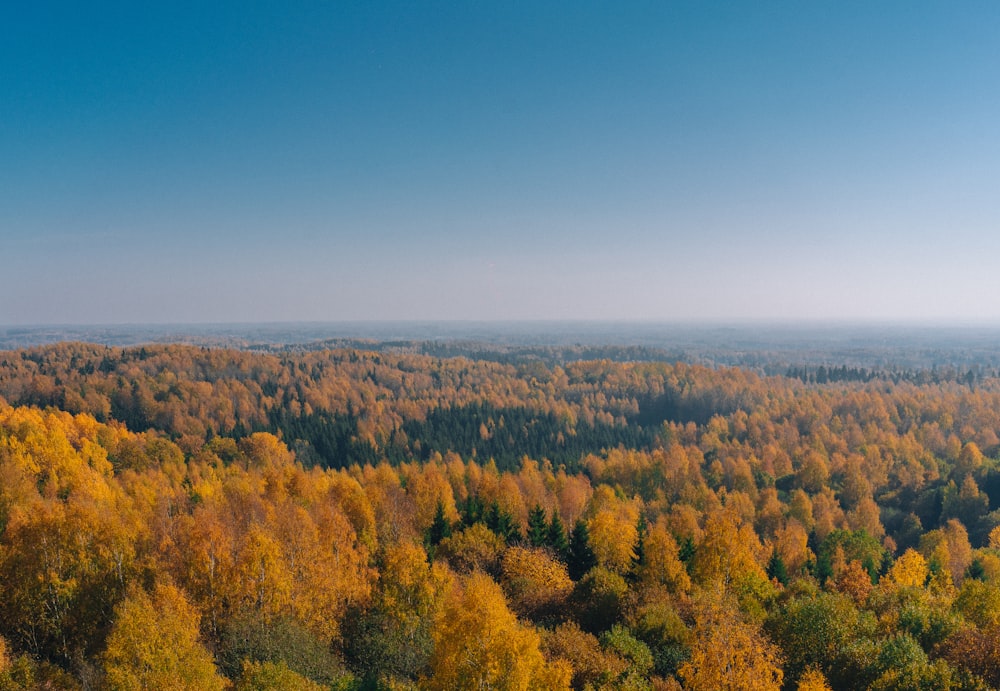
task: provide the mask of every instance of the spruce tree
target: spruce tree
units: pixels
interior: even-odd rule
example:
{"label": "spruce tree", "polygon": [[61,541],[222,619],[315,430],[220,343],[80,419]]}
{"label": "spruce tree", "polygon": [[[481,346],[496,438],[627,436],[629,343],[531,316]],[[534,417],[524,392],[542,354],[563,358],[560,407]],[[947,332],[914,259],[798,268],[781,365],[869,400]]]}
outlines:
{"label": "spruce tree", "polygon": [[469,495],[460,508],[462,522],[467,528],[484,519],[484,506],[482,500],[476,495]]}
{"label": "spruce tree", "polygon": [[767,575],[771,578],[775,579],[783,585],[788,585],[789,579],[787,568],[783,560],[775,549],[770,558],[767,569]]}
{"label": "spruce tree", "polygon": [[431,547],[436,546],[445,538],[451,536],[451,525],[445,515],[443,503],[439,501],[437,504],[436,511],[431,525],[428,529],[427,540]]}
{"label": "spruce tree", "polygon": [[637,576],[639,570],[645,563],[644,540],[648,532],[648,524],[644,515],[640,514],[636,525],[637,533],[637,539],[634,550],[635,555],[632,561],[631,572],[632,576]]}
{"label": "spruce tree", "polygon": [[547,541],[548,526],[546,520],[546,512],[541,506],[536,504],[529,512],[527,526],[527,538],[529,543],[535,547],[541,547],[545,545]]}
{"label": "spruce tree", "polygon": [[558,511],[554,511],[550,522],[547,529],[546,542],[547,546],[550,547],[558,558],[564,561],[568,559],[569,551],[569,540],[564,526],[559,516]]}
{"label": "spruce tree", "polygon": [[574,580],[578,580],[596,565],[596,559],[589,542],[589,531],[585,522],[580,518],[575,524],[570,537],[568,567],[570,577]]}

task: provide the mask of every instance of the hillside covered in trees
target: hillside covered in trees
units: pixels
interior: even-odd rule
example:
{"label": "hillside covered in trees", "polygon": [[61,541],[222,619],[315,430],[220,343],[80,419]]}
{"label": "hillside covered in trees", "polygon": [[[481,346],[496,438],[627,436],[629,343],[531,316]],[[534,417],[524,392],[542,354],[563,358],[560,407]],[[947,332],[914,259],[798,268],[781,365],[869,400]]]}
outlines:
{"label": "hillside covered in trees", "polygon": [[121,348],[67,343],[0,353],[0,689],[324,689],[1000,689],[1000,381],[988,372],[909,372],[835,365],[788,370],[786,376],[646,360],[451,357],[355,348],[264,352],[168,344]]}

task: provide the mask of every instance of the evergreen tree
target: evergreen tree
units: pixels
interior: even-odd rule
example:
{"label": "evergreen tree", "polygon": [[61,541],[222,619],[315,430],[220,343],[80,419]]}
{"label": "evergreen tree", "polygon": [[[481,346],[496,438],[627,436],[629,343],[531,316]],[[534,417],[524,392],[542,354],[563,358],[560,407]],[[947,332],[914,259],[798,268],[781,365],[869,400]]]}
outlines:
{"label": "evergreen tree", "polygon": [[438,501],[435,514],[431,525],[428,529],[427,540],[430,546],[435,547],[444,539],[451,536],[452,531],[450,522],[446,519],[443,502]]}
{"label": "evergreen tree", "polygon": [[469,527],[484,520],[484,506],[482,500],[476,495],[469,495],[459,508],[463,525]]}
{"label": "evergreen tree", "polygon": [[648,524],[644,515],[640,514],[636,524],[637,532],[637,540],[634,551],[636,556],[633,560],[633,572],[645,564],[644,542],[645,538],[648,533]]}
{"label": "evergreen tree", "polygon": [[818,556],[814,565],[813,574],[822,586],[833,574],[833,569],[830,557],[826,552],[821,552]]}
{"label": "evergreen tree", "polygon": [[559,516],[558,511],[554,511],[550,522],[547,529],[546,543],[554,552],[559,559],[566,561],[569,553],[569,540],[564,526]]}
{"label": "evergreen tree", "polygon": [[545,545],[547,541],[548,526],[546,520],[546,514],[544,508],[536,504],[529,512],[527,526],[527,538],[529,543],[535,547],[541,547]]}
{"label": "evergreen tree", "polygon": [[689,536],[687,536],[680,542],[678,556],[680,560],[684,563],[686,568],[690,572],[695,552],[695,547],[693,539]]}
{"label": "evergreen tree", "polygon": [[501,509],[498,503],[494,500],[484,514],[484,521],[488,528],[501,537],[509,544],[517,542],[520,538],[520,533],[511,515],[505,511]]}
{"label": "evergreen tree", "polygon": [[569,556],[567,564],[570,576],[574,580],[578,580],[597,564],[596,558],[590,544],[589,531],[585,522],[581,518],[575,524],[569,540]]}
{"label": "evergreen tree", "polygon": [[783,585],[787,585],[789,581],[789,577],[785,563],[777,551],[773,551],[767,567],[767,575],[771,578],[775,579]]}

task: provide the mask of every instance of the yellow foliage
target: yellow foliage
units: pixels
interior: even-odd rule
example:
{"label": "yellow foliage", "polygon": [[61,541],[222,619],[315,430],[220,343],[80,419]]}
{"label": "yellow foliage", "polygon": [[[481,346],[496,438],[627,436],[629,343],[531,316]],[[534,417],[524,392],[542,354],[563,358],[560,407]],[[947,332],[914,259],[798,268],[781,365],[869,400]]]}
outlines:
{"label": "yellow foliage", "polygon": [[506,545],[503,539],[496,535],[484,523],[477,523],[445,539],[438,545],[437,554],[447,560],[452,569],[459,573],[467,574],[476,571],[494,571],[498,564],[500,556]]}
{"label": "yellow foliage", "polygon": [[431,659],[431,676],[424,682],[424,687],[433,691],[457,691],[481,689],[496,689],[500,691],[524,691],[528,689],[569,689],[570,669],[567,664],[547,664],[539,649],[539,637],[534,629],[521,625],[507,607],[502,591],[487,575],[476,573],[467,578],[464,587],[453,589],[433,627],[434,652]]}
{"label": "yellow foliage", "polygon": [[690,657],[678,670],[685,688],[694,691],[780,691],[783,677],[779,649],[770,642],[757,626],[742,620],[735,605],[723,602],[721,592],[703,596],[697,615]]}
{"label": "yellow foliage", "polygon": [[447,470],[443,465],[433,462],[422,466],[415,464],[401,468],[406,480],[406,491],[415,503],[416,511],[416,526],[419,531],[425,531],[431,524],[439,503],[443,507],[445,518],[453,523],[459,519],[451,484],[448,479]]}
{"label": "yellow foliage", "polygon": [[679,550],[675,540],[662,522],[651,528],[645,538],[644,543],[645,562],[641,570],[640,577],[644,583],[664,585],[673,593],[685,593],[690,590],[691,584],[690,578],[683,563],[679,558]]}
{"label": "yellow foliage", "polygon": [[381,603],[386,610],[400,617],[408,617],[413,619],[434,617],[438,611],[447,588],[451,584],[453,577],[441,563],[428,564],[426,551],[420,546],[412,543],[403,543],[399,545],[387,548],[380,577],[381,586],[380,593]]}
{"label": "yellow foliage", "polygon": [[257,662],[248,660],[243,662],[241,677],[235,687],[235,691],[324,691],[327,687],[322,686],[300,675],[289,668],[286,662]]}
{"label": "yellow foliage", "polygon": [[173,691],[209,691],[226,689],[225,680],[217,673],[210,654],[198,641],[199,615],[175,586],[158,584],[151,596],[140,589],[133,589],[116,609],[115,623],[108,637],[104,659],[108,687],[113,690],[158,689]]}
{"label": "yellow foliage", "polygon": [[994,549],[1000,550],[1000,524],[991,530],[989,534],[989,548]]}
{"label": "yellow foliage", "polygon": [[599,485],[593,494],[591,507],[592,516],[587,525],[591,547],[599,565],[622,575],[629,570],[635,557],[634,547],[638,539],[637,524],[639,516],[639,506],[637,501],[627,501],[617,496],[612,488],[606,485]]}
{"label": "yellow foliage", "polygon": [[918,552],[912,548],[906,550],[896,561],[882,580],[883,583],[891,587],[923,587],[927,579],[928,573],[928,567],[925,558]]}
{"label": "yellow foliage", "polygon": [[572,666],[572,681],[574,688],[585,688],[589,683],[592,687],[599,688],[601,683],[614,679],[626,671],[627,667],[626,661],[614,653],[603,650],[597,637],[584,631],[573,621],[558,625],[554,630],[544,633],[543,643],[546,654],[549,658],[567,661]]}
{"label": "yellow foliage", "polygon": [[774,548],[785,564],[788,574],[793,576],[799,574],[808,562],[815,559],[815,555],[808,546],[808,532],[798,520],[790,517],[783,526],[777,529],[774,539]]}
{"label": "yellow foliage", "polygon": [[532,615],[540,610],[556,607],[563,603],[573,590],[573,582],[569,577],[566,566],[549,555],[545,550],[516,547],[511,547],[503,555],[501,565],[503,579],[502,583],[515,611],[525,615]]}
{"label": "yellow foliage", "polygon": [[719,583],[726,587],[736,579],[746,576],[753,576],[766,581],[766,574],[757,560],[759,555],[763,550],[757,535],[749,524],[741,523],[729,506],[712,512],[706,520],[703,539],[696,549],[692,571],[695,580],[704,585]]}
{"label": "yellow foliage", "polygon": [[823,674],[819,670],[813,669],[809,669],[800,676],[796,689],[799,691],[831,691],[831,687],[828,684]]}

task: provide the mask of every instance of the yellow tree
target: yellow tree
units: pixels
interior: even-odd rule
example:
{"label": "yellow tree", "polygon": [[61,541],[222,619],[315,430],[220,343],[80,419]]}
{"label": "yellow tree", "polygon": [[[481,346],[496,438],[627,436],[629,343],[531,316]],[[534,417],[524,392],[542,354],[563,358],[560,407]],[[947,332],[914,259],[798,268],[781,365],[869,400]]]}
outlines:
{"label": "yellow tree", "polygon": [[629,570],[636,556],[634,550],[638,537],[636,525],[639,517],[639,507],[637,501],[628,501],[617,496],[612,488],[606,485],[600,485],[594,493],[591,509],[593,514],[587,525],[591,546],[599,565],[622,575]]}
{"label": "yellow tree", "polygon": [[486,575],[474,572],[466,581],[463,587],[455,589],[448,598],[433,630],[434,650],[431,660],[431,675],[425,684],[426,689],[448,691],[494,689],[501,691],[524,691],[528,689],[569,689],[571,670],[566,663],[547,663],[539,649],[540,639],[534,629],[521,625],[507,606],[501,588]]}
{"label": "yellow tree", "polygon": [[690,590],[691,582],[683,562],[679,559],[679,548],[666,526],[665,521],[661,520],[650,529],[644,540],[644,562],[638,572],[643,583],[665,585],[672,593],[685,593]]}
{"label": "yellow tree", "polygon": [[569,577],[566,565],[553,558],[546,550],[533,548],[511,547],[504,554],[501,561],[502,581],[505,590],[515,611],[524,616],[533,616],[549,611],[554,611],[565,603],[573,589],[573,582]]}
{"label": "yellow tree", "polygon": [[910,548],[905,551],[895,562],[881,582],[883,584],[890,587],[911,587],[920,588],[924,586],[928,576],[928,567],[925,558],[918,552]]}
{"label": "yellow tree", "polygon": [[765,637],[759,627],[743,620],[735,604],[725,600],[721,591],[703,594],[698,607],[690,657],[678,670],[685,688],[694,691],[780,691],[783,679],[780,650]]}
{"label": "yellow tree", "polygon": [[747,578],[754,578],[766,581],[766,575],[758,560],[763,548],[751,525],[742,522],[730,506],[714,511],[706,518],[703,541],[696,548],[692,570],[692,574],[697,582],[704,585],[719,583],[728,588],[735,581]]}
{"label": "yellow tree", "polygon": [[819,671],[815,669],[809,669],[800,678],[797,687],[797,691],[832,691],[823,674]]}
{"label": "yellow tree", "polygon": [[298,674],[289,668],[284,661],[276,663],[270,662],[256,662],[247,660],[243,662],[241,678],[235,687],[236,691],[270,691],[277,688],[283,691],[324,691],[327,687],[322,686]]}
{"label": "yellow tree", "polygon": [[113,690],[150,689],[208,691],[226,689],[225,680],[217,673],[210,654],[198,641],[199,616],[180,590],[171,585],[158,585],[150,596],[143,589],[134,588],[116,609],[115,623],[108,637],[104,658],[108,687]]}
{"label": "yellow tree", "polygon": [[804,567],[816,557],[808,546],[808,532],[796,518],[790,518],[776,531],[774,539],[774,550],[782,559],[790,576],[796,576],[800,574]]}
{"label": "yellow tree", "polygon": [[477,570],[496,573],[500,557],[506,546],[504,540],[495,534],[484,523],[476,523],[471,526],[444,539],[437,548],[437,557],[445,559],[453,570],[461,574],[467,574]]}

